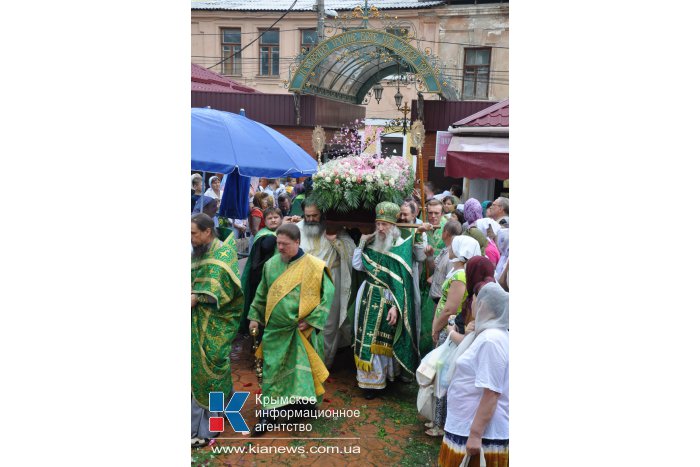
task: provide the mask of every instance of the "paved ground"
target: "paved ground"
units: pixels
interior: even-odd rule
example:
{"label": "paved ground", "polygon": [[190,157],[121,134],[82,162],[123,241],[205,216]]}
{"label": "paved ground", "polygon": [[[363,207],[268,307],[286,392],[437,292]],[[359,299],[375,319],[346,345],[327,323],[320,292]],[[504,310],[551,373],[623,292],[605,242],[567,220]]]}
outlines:
{"label": "paved ground", "polygon": [[[356,409],[360,411],[360,418],[323,418],[307,420],[314,427],[312,432],[287,432],[265,433],[262,437],[254,438],[233,432],[227,422],[226,430],[211,447],[192,451],[192,466],[246,466],[311,465],[324,467],[354,465],[387,467],[394,465],[417,466],[435,466],[441,438],[431,438],[424,434],[423,421],[418,418],[415,405],[417,385],[397,382],[390,385],[385,396],[369,401],[365,400],[362,392],[356,385],[353,356],[350,349],[343,349],[338,355],[330,376],[321,408]],[[249,352],[250,342],[239,339],[235,340],[232,354],[234,386],[235,390],[255,393],[259,388],[253,369],[253,359]],[[252,393],[241,412],[251,430],[256,420],[254,399]],[[307,453],[263,453],[272,446],[299,449],[303,447]],[[312,447],[325,447],[338,446],[340,453],[310,453]],[[213,449],[246,447],[254,452],[238,453],[213,452]],[[360,438],[347,440],[313,440],[309,438]],[[272,438],[302,438],[298,439],[276,439]]]}

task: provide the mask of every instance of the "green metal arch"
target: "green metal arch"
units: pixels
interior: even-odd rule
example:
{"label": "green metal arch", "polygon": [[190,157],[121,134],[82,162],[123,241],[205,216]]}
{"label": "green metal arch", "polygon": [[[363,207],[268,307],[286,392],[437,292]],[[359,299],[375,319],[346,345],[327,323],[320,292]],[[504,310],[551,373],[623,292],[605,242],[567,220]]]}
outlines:
{"label": "green metal arch", "polygon": [[[356,61],[350,61],[341,68],[337,73],[337,75],[330,84],[332,88],[340,78],[346,78],[347,81],[347,76],[351,74],[355,71],[357,67],[365,66],[374,59],[361,58]],[[346,76],[345,72],[351,68],[353,69]]]}
{"label": "green metal arch", "polygon": [[[322,84],[326,77],[331,71],[337,75],[330,84],[331,89],[337,80],[341,77],[343,77],[343,73],[349,68],[354,66],[356,67],[365,65],[368,61],[365,59],[359,59],[350,61],[341,68],[340,71],[335,71],[334,68],[335,64],[331,66],[321,79],[317,80],[319,84]],[[360,48],[359,50],[371,46],[367,45]]]}
{"label": "green metal arch", "polygon": [[[420,76],[426,88],[423,93],[436,93],[449,99],[457,98],[453,89],[442,84],[438,71],[433,67],[425,54],[400,37],[382,31],[367,29],[357,29],[343,33],[323,41],[305,55],[290,81],[289,92],[295,92],[304,93],[307,83],[317,67],[321,63],[335,51],[352,45],[367,44],[385,48],[391,51],[401,58],[416,74]],[[354,96],[360,102],[373,83],[370,78],[360,88],[359,93]]]}
{"label": "green metal arch", "polygon": [[[366,65],[369,64],[371,65],[373,61],[371,61],[367,60],[359,64],[359,66],[352,69],[347,75],[343,76],[338,76],[338,79],[343,78],[341,83],[339,87],[339,89],[343,89],[354,73],[360,68],[360,69]],[[357,78],[362,75],[362,71],[357,77],[354,78]],[[336,81],[335,81],[331,84],[334,85]],[[352,88],[352,85],[349,87]]]}
{"label": "green metal arch", "polygon": [[[391,66],[382,69],[370,76],[359,89],[356,99],[356,104],[361,104],[364,98],[364,97],[373,85],[381,80],[386,77],[396,73],[395,67]],[[401,67],[401,71],[405,71],[405,69]],[[393,98],[393,94],[391,97]]]}

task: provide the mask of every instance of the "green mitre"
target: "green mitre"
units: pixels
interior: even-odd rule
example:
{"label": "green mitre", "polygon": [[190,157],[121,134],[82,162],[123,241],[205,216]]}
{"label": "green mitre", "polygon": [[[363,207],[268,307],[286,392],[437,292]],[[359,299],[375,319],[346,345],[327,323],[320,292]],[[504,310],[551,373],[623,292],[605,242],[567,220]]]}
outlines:
{"label": "green mitre", "polygon": [[399,216],[400,211],[400,207],[396,204],[391,202],[380,202],[376,207],[376,221],[382,221],[393,224],[396,224]]}

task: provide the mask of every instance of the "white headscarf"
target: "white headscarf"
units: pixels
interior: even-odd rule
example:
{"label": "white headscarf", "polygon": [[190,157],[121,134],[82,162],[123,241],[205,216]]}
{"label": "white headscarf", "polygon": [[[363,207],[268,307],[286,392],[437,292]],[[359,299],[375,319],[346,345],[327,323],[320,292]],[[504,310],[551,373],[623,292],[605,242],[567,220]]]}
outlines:
{"label": "white headscarf", "polygon": [[472,307],[475,313],[476,320],[475,327],[475,331],[465,336],[457,348],[447,372],[447,381],[452,381],[458,358],[462,355],[473,342],[478,335],[486,329],[502,329],[506,332],[509,328],[509,294],[501,286],[496,283],[491,282],[486,284],[480,289]]}
{"label": "white headscarf", "polygon": [[475,224],[478,229],[485,235],[487,234],[488,225],[491,225],[494,234],[498,234],[502,227],[494,220],[490,218],[483,218],[477,220]]}
{"label": "white headscarf", "polygon": [[191,189],[195,189],[195,187],[194,186],[196,181],[199,181],[201,184],[202,179],[202,176],[197,173],[191,175]]}
{"label": "white headscarf", "polygon": [[480,244],[474,239],[465,235],[454,236],[452,241],[451,248],[456,259],[450,261],[460,261],[465,263],[474,256],[480,255]]}
{"label": "white headscarf", "polygon": [[501,286],[494,282],[490,282],[483,286],[476,297],[474,305],[476,319],[474,335],[478,335],[486,329],[500,329],[507,331],[509,327],[509,294]]}
{"label": "white headscarf", "polygon": [[504,269],[509,257],[509,228],[502,228],[497,234],[497,238],[496,243],[500,253],[500,258],[498,263],[496,267],[494,276],[497,281]]}
{"label": "white headscarf", "polygon": [[[211,186],[213,181],[215,180],[219,181],[219,178],[216,176],[211,176],[209,179],[209,187],[204,194],[204,195],[209,196],[215,199],[221,199],[221,196],[216,193]],[[221,194],[221,187],[219,191]]]}

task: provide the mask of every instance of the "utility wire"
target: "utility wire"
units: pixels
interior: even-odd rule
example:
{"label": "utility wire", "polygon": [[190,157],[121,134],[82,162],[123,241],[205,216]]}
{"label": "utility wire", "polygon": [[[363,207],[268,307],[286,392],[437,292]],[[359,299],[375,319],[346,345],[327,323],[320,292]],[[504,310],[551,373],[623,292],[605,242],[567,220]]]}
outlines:
{"label": "utility wire", "polygon": [[258,37],[252,41],[240,50],[238,52],[234,52],[230,57],[223,59],[210,67],[207,68],[210,69],[232,58],[237,54],[241,54],[243,50],[244,50],[254,43],[258,41],[265,33],[269,31],[290,12],[297,2],[299,0],[294,0],[291,6],[285,11],[283,15],[278,18],[275,22],[264,31],[258,35]]}
{"label": "utility wire", "polygon": [[[444,41],[433,41],[426,39],[420,39],[420,42],[426,42],[438,44],[442,44],[463,45],[473,47],[493,48],[504,49],[510,49],[506,46],[499,46],[479,44],[469,43],[454,42]],[[313,28],[298,27],[291,29],[280,29],[277,31],[282,32],[299,31],[304,30],[315,29],[317,28]],[[221,33],[191,33],[191,36],[221,36]],[[241,35],[248,34],[257,34],[257,32],[240,32]],[[222,27],[222,29],[238,29],[234,27],[228,28]]]}
{"label": "utility wire", "polygon": [[[221,56],[191,55],[191,58],[202,59],[201,61],[212,61],[219,60]],[[253,63],[259,61],[259,58],[253,57],[236,57],[236,60],[239,60],[243,62]],[[286,62],[295,61],[296,57],[279,57],[279,62]],[[450,70],[462,70],[464,67],[445,67],[441,69]],[[509,73],[509,70],[493,70],[493,69],[489,71],[492,73]],[[487,65],[468,65],[471,66],[489,66]]]}

